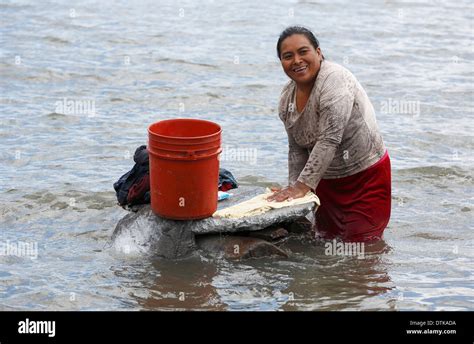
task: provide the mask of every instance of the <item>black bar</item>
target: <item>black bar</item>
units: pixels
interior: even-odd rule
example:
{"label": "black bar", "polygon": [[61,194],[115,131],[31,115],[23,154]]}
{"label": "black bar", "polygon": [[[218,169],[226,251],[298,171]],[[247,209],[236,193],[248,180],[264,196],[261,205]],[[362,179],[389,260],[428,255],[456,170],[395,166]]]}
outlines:
{"label": "black bar", "polygon": [[[278,340],[287,335],[295,344],[298,338],[313,338],[310,343],[345,340],[350,343],[362,342],[395,343],[413,342],[418,343],[473,343],[473,312],[467,312],[0,312],[0,343],[66,343],[74,341],[94,342],[100,338],[107,342],[131,340],[134,344],[156,338],[156,342],[168,341],[170,337],[181,341],[182,336],[188,335],[206,341],[206,337],[222,337],[222,341],[249,341],[262,332],[267,340],[273,337]],[[20,325],[24,331],[28,323],[32,331],[42,330],[47,333],[19,333]],[[44,321],[54,321],[54,338],[52,334],[52,323],[44,323]],[[410,333],[406,331],[417,331],[421,333]],[[42,321],[38,324],[31,321]],[[437,331],[451,331],[441,333]]]}

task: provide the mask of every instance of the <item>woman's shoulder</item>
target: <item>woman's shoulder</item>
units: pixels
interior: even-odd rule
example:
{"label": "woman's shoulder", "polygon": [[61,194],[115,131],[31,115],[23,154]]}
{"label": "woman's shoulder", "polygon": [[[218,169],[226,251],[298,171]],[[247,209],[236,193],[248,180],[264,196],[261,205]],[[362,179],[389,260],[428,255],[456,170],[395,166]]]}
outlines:
{"label": "woman's shoulder", "polygon": [[351,89],[355,88],[356,82],[356,78],[348,69],[341,65],[330,61],[325,61],[320,71],[321,75],[318,74],[317,87],[320,92],[325,91],[335,91],[340,92],[341,87]]}
{"label": "woman's shoulder", "polygon": [[282,90],[280,95],[280,99],[286,98],[287,96],[291,95],[292,91],[293,91],[295,86],[295,82],[293,80],[289,80],[284,86]]}
{"label": "woman's shoulder", "polygon": [[[327,61],[325,60],[322,65],[318,77],[320,80],[322,82],[326,81],[326,79],[331,78],[337,78],[351,76],[353,77],[352,73],[346,68],[343,66],[337,63],[331,61]],[[320,76],[322,77],[320,79],[319,76]]]}
{"label": "woman's shoulder", "polygon": [[293,80],[289,80],[285,85],[282,90],[280,95],[279,108],[278,110],[280,119],[285,122],[286,117],[288,108],[290,103],[291,103],[291,96],[292,96],[295,85]]}

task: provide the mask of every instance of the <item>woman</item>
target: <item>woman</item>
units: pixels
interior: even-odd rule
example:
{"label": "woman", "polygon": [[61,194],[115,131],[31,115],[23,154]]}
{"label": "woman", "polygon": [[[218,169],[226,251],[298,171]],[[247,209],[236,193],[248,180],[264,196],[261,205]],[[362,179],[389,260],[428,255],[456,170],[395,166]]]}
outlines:
{"label": "woman", "polygon": [[338,237],[346,241],[370,241],[380,239],[389,221],[391,206],[391,181],[390,160],[376,122],[374,109],[363,88],[352,74],[342,66],[325,60],[316,38],[308,29],[301,27],[289,27],[281,33],[277,45],[277,53],[284,71],[291,80],[282,90],[279,107],[279,115],[284,124],[288,135],[289,147],[288,159],[289,177],[289,186],[275,192],[268,200],[279,202],[304,196],[308,191],[313,190],[320,199],[321,204],[316,213],[316,230],[321,237],[330,239]]}

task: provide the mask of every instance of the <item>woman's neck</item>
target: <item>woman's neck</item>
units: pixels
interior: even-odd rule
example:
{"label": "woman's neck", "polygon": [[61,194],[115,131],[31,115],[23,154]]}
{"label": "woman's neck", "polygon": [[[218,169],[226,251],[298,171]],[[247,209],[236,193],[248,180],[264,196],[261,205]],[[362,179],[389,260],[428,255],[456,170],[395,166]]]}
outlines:
{"label": "woman's neck", "polygon": [[309,95],[311,92],[314,85],[314,80],[313,82],[302,84],[296,84],[297,91],[302,94]]}

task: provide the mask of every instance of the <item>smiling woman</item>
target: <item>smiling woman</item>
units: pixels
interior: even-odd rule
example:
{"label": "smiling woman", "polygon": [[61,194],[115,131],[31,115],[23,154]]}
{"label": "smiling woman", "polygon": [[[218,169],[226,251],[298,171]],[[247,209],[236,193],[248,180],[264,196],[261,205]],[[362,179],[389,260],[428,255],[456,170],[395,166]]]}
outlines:
{"label": "smiling woman", "polygon": [[[292,79],[300,85],[299,91],[304,93],[308,96],[314,82],[314,78],[319,70],[324,57],[319,47],[319,43],[315,36],[309,30],[307,34],[305,29],[300,27],[290,27],[282,33],[277,44],[277,53],[286,74]],[[311,51],[314,50],[316,54]]]}
{"label": "smiling woman", "polygon": [[289,186],[277,191],[268,199],[276,201],[302,197],[310,190],[315,190],[322,204],[316,214],[316,231],[322,236],[328,238],[338,237],[347,241],[368,241],[380,239],[389,221],[391,209],[391,181],[390,160],[376,122],[374,109],[365,91],[350,71],[339,65],[325,60],[315,36],[307,28],[297,26],[288,28],[282,32],[277,44],[277,53],[284,71],[291,80],[283,89],[280,100],[279,113],[287,131],[289,144],[288,162],[289,174]]}

